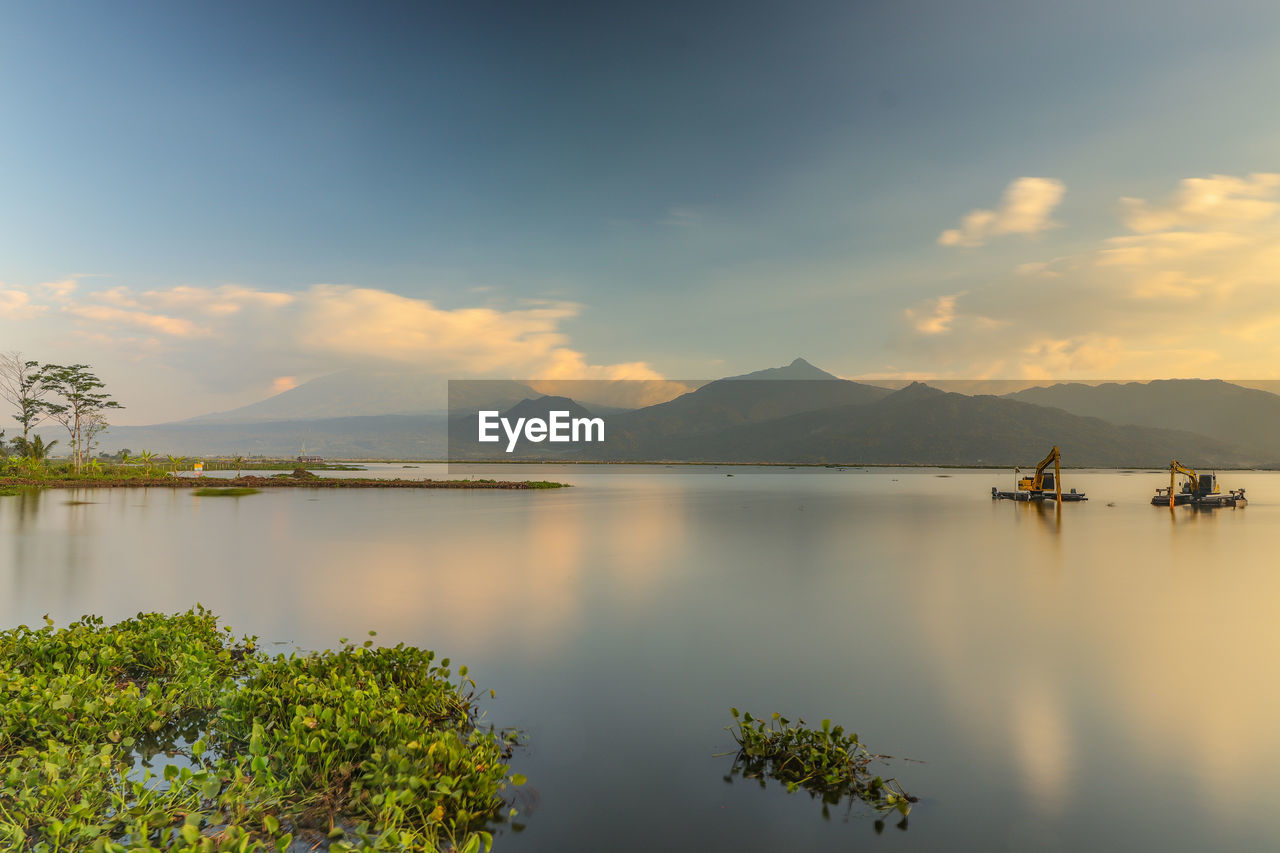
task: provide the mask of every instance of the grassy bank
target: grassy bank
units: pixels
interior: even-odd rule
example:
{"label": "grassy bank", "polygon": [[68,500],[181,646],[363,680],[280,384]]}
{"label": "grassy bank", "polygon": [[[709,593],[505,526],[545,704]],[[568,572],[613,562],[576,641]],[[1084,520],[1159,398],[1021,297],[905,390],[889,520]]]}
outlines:
{"label": "grassy bank", "polygon": [[302,849],[420,853],[453,849],[475,853],[491,847],[493,823],[511,815],[510,788],[523,782],[506,764],[515,737],[482,725],[468,671],[418,648],[344,644],[338,651],[273,657],[259,652],[253,637],[237,639],[208,612],[200,608],[175,616],[144,614],[110,627],[89,616],[60,630],[51,624],[0,632],[0,833],[0,849],[61,853],[81,850],[102,853],[256,853]]}

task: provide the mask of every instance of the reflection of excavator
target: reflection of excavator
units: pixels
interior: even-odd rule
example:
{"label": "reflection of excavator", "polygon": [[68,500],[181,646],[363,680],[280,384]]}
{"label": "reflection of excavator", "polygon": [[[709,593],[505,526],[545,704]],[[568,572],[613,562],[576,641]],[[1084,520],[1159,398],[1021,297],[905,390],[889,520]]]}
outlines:
{"label": "reflection of excavator", "polygon": [[[1220,491],[1215,473],[1200,474],[1173,459],[1170,466],[1170,483],[1168,488],[1157,488],[1156,494],[1152,499],[1152,506],[1170,506],[1190,505],[1201,507],[1243,506],[1247,504],[1244,489],[1234,490],[1224,495]],[[1180,474],[1186,477],[1181,489],[1177,489],[1176,477]]]}
{"label": "reflection of excavator", "polygon": [[[1037,501],[1049,499],[1059,501],[1078,501],[1087,500],[1085,495],[1072,490],[1065,494],[1061,492],[1060,469],[1060,449],[1055,445],[1048,454],[1037,466],[1033,475],[1028,477],[1020,477],[1016,482],[1016,489],[1011,492],[1002,492],[992,486],[992,499],[1009,499],[1019,501]],[[1049,473],[1047,469],[1051,462],[1053,466],[1053,472]]]}

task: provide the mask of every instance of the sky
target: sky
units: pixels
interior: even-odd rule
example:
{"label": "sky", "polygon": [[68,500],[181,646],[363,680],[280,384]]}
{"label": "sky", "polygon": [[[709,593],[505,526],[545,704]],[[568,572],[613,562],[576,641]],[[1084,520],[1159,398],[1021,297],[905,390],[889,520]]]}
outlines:
{"label": "sky", "polygon": [[1280,5],[1269,2],[1008,2],[362,3],[49,3],[0,4],[0,347],[45,362],[91,364],[124,406],[117,423],[163,422],[246,404],[339,369],[405,367],[449,378],[607,378],[718,377],[806,359],[841,376],[1005,378],[1279,378],[1280,308]]}

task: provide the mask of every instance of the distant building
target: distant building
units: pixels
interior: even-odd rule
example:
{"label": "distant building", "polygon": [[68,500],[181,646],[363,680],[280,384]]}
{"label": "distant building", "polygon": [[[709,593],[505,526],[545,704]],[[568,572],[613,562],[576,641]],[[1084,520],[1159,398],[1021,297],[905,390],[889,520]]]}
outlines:
{"label": "distant building", "polygon": [[297,457],[296,461],[300,463],[320,463],[324,461],[323,457],[319,456],[301,455]]}

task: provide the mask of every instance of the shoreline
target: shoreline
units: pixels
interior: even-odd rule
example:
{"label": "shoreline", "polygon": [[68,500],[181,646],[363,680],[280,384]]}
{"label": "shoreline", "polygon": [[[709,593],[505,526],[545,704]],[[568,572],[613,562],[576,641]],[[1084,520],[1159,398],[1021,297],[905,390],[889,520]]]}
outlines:
{"label": "shoreline", "polygon": [[89,479],[61,478],[40,479],[28,478],[0,478],[0,488],[52,488],[63,489],[86,488],[222,488],[243,487],[259,489],[286,488],[415,489],[536,490],[567,488],[568,484],[539,481],[457,480],[426,480],[355,478],[299,478],[243,476],[238,478],[156,477],[151,478]]}
{"label": "shoreline", "polygon": [[[506,465],[622,466],[685,467],[748,467],[848,469],[855,468],[894,469],[929,468],[953,470],[1004,471],[1018,467],[1024,469],[1034,469],[1034,464],[1021,463],[999,464],[927,463],[891,463],[775,462],[638,460],[570,460],[530,459],[404,460],[363,459],[359,460],[342,460],[351,464],[395,464],[460,466],[465,465],[485,466]],[[1062,465],[1061,470],[1096,471],[1156,471],[1168,473],[1168,463],[1161,465]],[[1198,466],[1205,470],[1255,472],[1280,471],[1280,465],[1264,465],[1242,466]]]}

